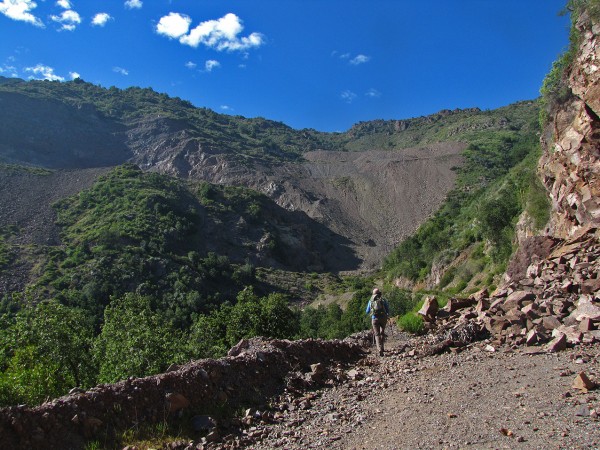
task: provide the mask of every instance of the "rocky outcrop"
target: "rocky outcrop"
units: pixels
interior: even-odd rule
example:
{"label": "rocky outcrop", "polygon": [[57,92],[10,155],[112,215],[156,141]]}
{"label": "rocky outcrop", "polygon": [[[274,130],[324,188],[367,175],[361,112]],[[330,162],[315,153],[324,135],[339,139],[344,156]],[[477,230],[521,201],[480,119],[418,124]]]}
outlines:
{"label": "rocky outcrop", "polygon": [[589,17],[585,14],[580,17],[576,25],[583,37],[569,75],[569,86],[574,96],[570,101],[554,112],[551,123],[552,130],[550,140],[543,142],[544,154],[540,163],[540,171],[544,182],[549,190],[552,201],[553,213],[550,225],[550,232],[553,236],[564,239],[568,238],[580,229],[589,225],[600,226],[600,44],[600,24],[592,24]]}
{"label": "rocky outcrop", "polygon": [[85,392],[74,390],[71,394],[36,407],[18,406],[0,409],[0,449],[81,449],[89,439],[109,442],[126,429],[167,422],[175,418],[192,421],[192,426],[202,428],[204,423],[209,423],[206,428],[214,428],[214,421],[206,415],[265,402],[270,397],[287,390],[333,384],[339,375],[336,371],[338,364],[353,362],[365,355],[359,344],[349,341],[332,341],[306,340],[293,342],[278,340],[253,339],[241,342],[230,351],[230,356],[216,360],[200,360],[181,367],[173,367],[170,372],[143,378],[133,378],[111,385],[100,385]]}

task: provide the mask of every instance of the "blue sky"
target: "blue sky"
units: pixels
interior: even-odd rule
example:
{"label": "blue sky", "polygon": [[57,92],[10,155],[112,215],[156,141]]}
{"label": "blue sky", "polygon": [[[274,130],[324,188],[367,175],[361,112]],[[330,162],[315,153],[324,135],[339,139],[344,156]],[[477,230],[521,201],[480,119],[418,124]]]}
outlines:
{"label": "blue sky", "polygon": [[568,17],[559,15],[567,0],[89,0],[0,0],[0,75],[8,77],[67,80],[77,77],[105,87],[146,86],[222,113],[277,120],[295,128],[314,128],[321,131],[345,131],[356,122],[377,119],[404,119],[434,113],[442,109],[477,107],[488,110],[538,96],[542,80],[554,61],[568,44]]}

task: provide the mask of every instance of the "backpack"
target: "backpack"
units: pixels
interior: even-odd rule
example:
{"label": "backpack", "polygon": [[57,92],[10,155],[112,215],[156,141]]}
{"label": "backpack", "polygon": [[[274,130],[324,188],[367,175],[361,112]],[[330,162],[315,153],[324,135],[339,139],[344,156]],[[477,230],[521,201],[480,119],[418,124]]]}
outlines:
{"label": "backpack", "polygon": [[380,294],[380,296],[373,297],[371,300],[371,311],[374,316],[379,317],[385,316],[387,315],[383,298]]}

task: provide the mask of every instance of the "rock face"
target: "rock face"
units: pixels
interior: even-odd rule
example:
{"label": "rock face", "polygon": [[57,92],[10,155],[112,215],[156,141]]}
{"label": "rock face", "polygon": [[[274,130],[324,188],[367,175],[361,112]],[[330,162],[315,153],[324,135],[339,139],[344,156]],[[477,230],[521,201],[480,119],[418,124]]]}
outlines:
{"label": "rock face", "polygon": [[550,234],[563,239],[568,238],[583,227],[600,225],[600,45],[600,24],[591,24],[588,16],[583,14],[576,25],[583,37],[569,77],[569,83],[573,96],[569,102],[553,114],[551,137],[547,142],[543,142],[545,149],[540,165],[540,170],[545,184],[549,190],[552,200],[554,213],[550,225]]}

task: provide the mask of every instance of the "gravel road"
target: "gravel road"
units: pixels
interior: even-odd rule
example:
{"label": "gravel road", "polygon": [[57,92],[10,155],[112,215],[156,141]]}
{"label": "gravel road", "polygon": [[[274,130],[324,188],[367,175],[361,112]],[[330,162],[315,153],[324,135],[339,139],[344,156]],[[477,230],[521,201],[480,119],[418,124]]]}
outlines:
{"label": "gravel road", "polygon": [[555,354],[536,352],[537,348],[499,348],[492,352],[487,342],[478,342],[461,352],[418,358],[403,350],[407,337],[396,331],[389,343],[389,349],[382,358],[373,353],[350,372],[348,381],[334,388],[318,392],[308,408],[284,412],[284,421],[275,425],[268,425],[268,436],[259,443],[249,447],[257,450],[278,448],[293,449],[321,448],[336,449],[502,449],[506,448],[537,449],[579,449],[600,448],[600,429],[596,411],[600,412],[600,401],[595,390],[585,392],[571,387],[579,372],[584,372],[590,379],[600,381],[599,345],[580,347]]}

